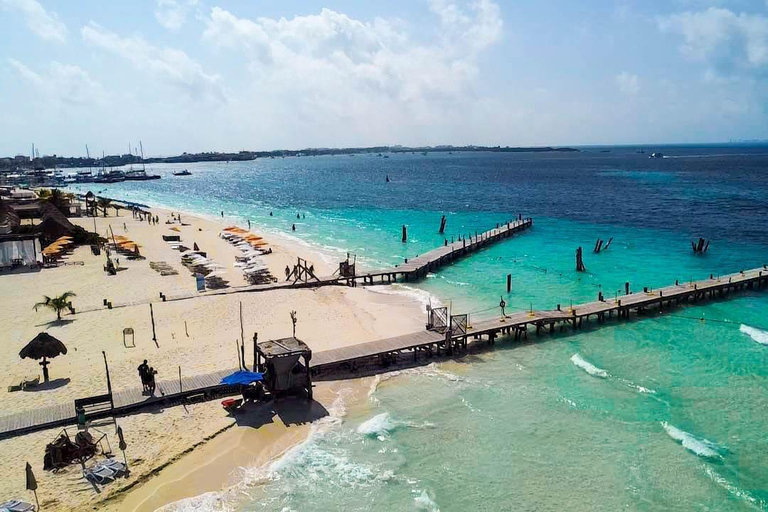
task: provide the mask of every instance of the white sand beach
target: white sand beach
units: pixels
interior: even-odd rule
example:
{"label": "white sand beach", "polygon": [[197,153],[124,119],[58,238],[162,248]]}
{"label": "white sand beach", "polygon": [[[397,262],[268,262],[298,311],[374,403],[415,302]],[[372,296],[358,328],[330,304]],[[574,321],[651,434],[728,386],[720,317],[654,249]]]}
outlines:
{"label": "white sand beach", "polygon": [[[6,305],[1,315],[4,329],[0,360],[7,369],[7,385],[42,374],[37,361],[19,359],[19,350],[40,332],[49,333],[64,342],[69,352],[50,361],[51,382],[32,390],[0,393],[0,405],[6,415],[62,403],[107,392],[102,350],[107,356],[114,391],[141,387],[136,367],[145,359],[158,371],[158,380],[178,378],[179,366],[184,377],[237,368],[236,342],[241,336],[239,314],[241,302],[247,365],[253,362],[251,337],[258,331],[260,341],[291,336],[290,310],[298,311],[296,334],[315,352],[423,329],[423,306],[404,295],[385,294],[366,289],[335,286],[300,290],[281,290],[214,295],[195,292],[195,278],[180,262],[180,253],[161,239],[164,234],[179,234],[185,246],[196,244],[223,268],[224,277],[233,287],[247,285],[239,268],[232,266],[240,251],[218,236],[227,224],[182,213],[183,224],[164,224],[171,212],[152,208],[161,221],[157,226],[134,218],[128,210],[95,219],[98,233],[120,235],[138,243],[144,260],[119,259],[121,270],[111,277],[103,271],[105,255],[94,256],[86,245],[65,256],[66,265],[36,272],[0,275],[0,297]],[[42,471],[45,445],[53,440],[59,430],[54,429],[0,441],[0,500],[16,498],[32,499],[24,487],[24,463],[31,462],[39,483],[38,495],[46,510],[71,510],[105,503],[122,510],[152,510],[169,502],[230,484],[230,470],[253,459],[267,460],[304,438],[308,425],[287,426],[280,419],[260,426],[237,426],[217,401],[150,409],[118,420],[126,435],[131,476],[103,487],[98,494],[83,478],[78,465],[55,474]],[[254,226],[252,232],[265,238],[273,252],[263,257],[272,274],[282,280],[285,268],[301,256],[312,262],[318,275],[330,275],[334,270],[305,246],[267,237]],[[181,457],[192,448],[227,429],[235,445],[254,445],[254,449],[231,451],[216,461],[218,480],[196,478],[197,452]],[[65,313],[60,322],[51,310],[34,311],[32,306],[46,295],[56,295],[72,290],[76,314]],[[321,382],[315,395],[320,405],[329,408],[340,385]],[[150,268],[149,262],[166,262],[179,274],[164,276]],[[158,473],[183,485],[146,488]],[[108,434],[113,451],[120,457],[113,424],[97,427]],[[160,292],[170,297],[183,293],[196,295],[186,300],[160,302]],[[123,339],[123,328],[134,328],[136,345]],[[153,302],[157,344],[153,340],[149,301]],[[92,231],[94,218],[72,219]],[[116,306],[112,310],[104,306],[104,299]],[[345,381],[344,388],[358,386]]]}

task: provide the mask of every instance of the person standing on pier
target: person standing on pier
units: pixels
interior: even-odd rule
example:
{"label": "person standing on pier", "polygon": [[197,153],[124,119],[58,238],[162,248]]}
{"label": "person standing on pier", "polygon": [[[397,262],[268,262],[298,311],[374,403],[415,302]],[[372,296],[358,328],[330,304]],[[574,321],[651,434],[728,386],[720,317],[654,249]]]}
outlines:
{"label": "person standing on pier", "polygon": [[505,311],[506,303],[502,296],[500,301],[499,306],[501,310],[501,314],[502,320],[502,322],[505,317],[506,319]]}

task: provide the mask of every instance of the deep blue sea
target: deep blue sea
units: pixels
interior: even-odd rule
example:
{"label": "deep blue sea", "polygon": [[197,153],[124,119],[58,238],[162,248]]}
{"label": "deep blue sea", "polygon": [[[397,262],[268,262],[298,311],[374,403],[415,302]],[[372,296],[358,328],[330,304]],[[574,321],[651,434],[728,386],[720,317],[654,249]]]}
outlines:
{"label": "deep blue sea", "polygon": [[[493,352],[378,379],[367,403],[353,407],[317,428],[311,438],[268,468],[256,468],[236,496],[203,496],[193,506],[216,510],[445,510],[766,510],[768,501],[768,293],[755,292],[662,316],[532,339],[526,344],[500,343]],[[116,198],[229,218],[300,238],[336,261],[349,251],[368,267],[395,264],[444,243],[438,232],[441,215],[447,215],[447,237],[483,231],[520,214],[534,217],[534,229],[444,268],[411,287],[476,318],[494,315],[501,295],[512,310],[549,308],[616,294],[628,280],[634,291],[768,264],[768,146],[726,145],[649,148],[583,148],[579,153],[431,153],[261,159],[250,162],[151,166],[163,180],[78,187]],[[711,241],[707,255],[694,255],[689,242],[701,236]],[[574,251],[583,246],[587,273],[575,273]],[[597,238],[613,239],[609,251],[591,253]],[[194,175],[174,178],[172,171],[187,167]],[[408,225],[409,242],[400,242],[402,224]],[[512,274],[512,292],[506,293],[506,274]],[[666,158],[650,159],[648,153],[661,150]],[[333,410],[345,411],[344,395]]]}

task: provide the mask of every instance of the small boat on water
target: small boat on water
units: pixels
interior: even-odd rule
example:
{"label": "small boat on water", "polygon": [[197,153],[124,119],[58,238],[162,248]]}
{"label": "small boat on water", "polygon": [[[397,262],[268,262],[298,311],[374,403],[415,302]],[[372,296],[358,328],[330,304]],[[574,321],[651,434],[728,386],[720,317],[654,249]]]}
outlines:
{"label": "small boat on water", "polygon": [[664,158],[664,154],[660,152],[654,152],[648,157],[651,158]]}
{"label": "small boat on water", "polygon": [[190,176],[192,173],[186,169],[185,169],[181,171],[173,172],[174,177],[175,176]]}
{"label": "small boat on water", "polygon": [[125,173],[125,181],[143,181],[150,180],[159,179],[162,177],[159,175],[148,175],[144,169],[139,170],[130,170]]}

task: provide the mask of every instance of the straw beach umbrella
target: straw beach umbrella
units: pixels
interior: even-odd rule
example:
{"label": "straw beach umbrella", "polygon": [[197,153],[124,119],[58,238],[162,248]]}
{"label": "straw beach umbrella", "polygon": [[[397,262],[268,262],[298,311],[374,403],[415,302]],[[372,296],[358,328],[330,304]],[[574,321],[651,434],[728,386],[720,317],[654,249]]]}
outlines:
{"label": "straw beach umbrella", "polygon": [[43,369],[44,382],[49,381],[49,375],[47,367],[49,363],[48,359],[57,357],[59,355],[67,353],[67,348],[61,341],[46,333],[41,332],[20,351],[19,355],[22,359],[29,358],[37,360],[42,359],[40,363]]}

